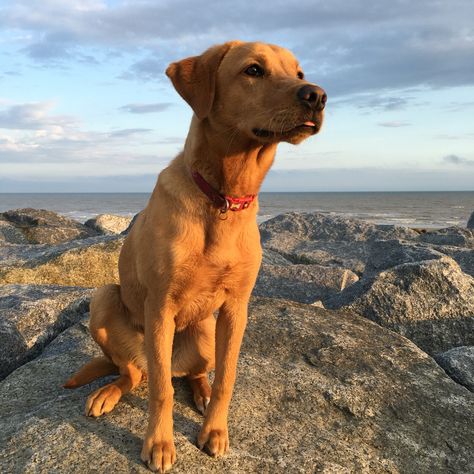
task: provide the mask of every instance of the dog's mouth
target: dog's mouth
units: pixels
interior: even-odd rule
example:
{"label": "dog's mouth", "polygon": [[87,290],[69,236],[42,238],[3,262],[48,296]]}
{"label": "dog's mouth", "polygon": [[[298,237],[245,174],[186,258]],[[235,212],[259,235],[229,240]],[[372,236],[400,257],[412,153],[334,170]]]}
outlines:
{"label": "dog's mouth", "polygon": [[257,137],[261,138],[265,138],[287,136],[297,134],[302,134],[313,135],[317,133],[320,129],[320,125],[318,122],[310,121],[307,121],[289,129],[285,130],[274,131],[260,128],[255,128],[251,130]]}

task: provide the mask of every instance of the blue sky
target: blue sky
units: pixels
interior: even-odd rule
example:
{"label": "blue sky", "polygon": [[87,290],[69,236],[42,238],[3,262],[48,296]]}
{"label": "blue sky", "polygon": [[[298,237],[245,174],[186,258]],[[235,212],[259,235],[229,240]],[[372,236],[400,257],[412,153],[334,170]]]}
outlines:
{"label": "blue sky", "polygon": [[0,0],[0,191],[150,191],[158,173],[181,148],[192,116],[189,107],[180,99],[163,73],[169,62],[202,52],[208,46],[231,39],[258,40],[279,44],[292,50],[299,59],[308,79],[323,86],[329,95],[325,125],[320,135],[296,147],[284,144],[279,147],[276,162],[264,185],[264,190],[340,191],[363,190],[474,190],[474,2],[470,0],[391,0],[275,1],[270,4],[251,1],[168,1],[20,0],[8,2]]}

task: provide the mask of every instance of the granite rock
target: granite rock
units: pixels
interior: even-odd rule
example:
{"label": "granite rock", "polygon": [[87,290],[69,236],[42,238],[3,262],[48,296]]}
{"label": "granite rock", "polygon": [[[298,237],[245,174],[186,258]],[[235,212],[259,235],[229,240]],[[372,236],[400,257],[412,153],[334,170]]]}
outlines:
{"label": "granite rock", "polygon": [[373,240],[388,239],[416,239],[420,233],[410,229],[388,225],[377,225],[346,217],[320,213],[297,213],[293,212],[280,215],[261,224],[260,229],[262,243],[264,247],[280,253],[286,258],[294,263],[299,263],[338,266],[349,269],[358,274],[363,274],[368,254],[368,242]]}
{"label": "granite rock", "polygon": [[[0,241],[4,241],[15,244],[22,244],[26,243],[35,244],[56,244],[72,240],[85,238],[98,235],[96,231],[78,222],[51,211],[40,209],[25,208],[21,209],[11,210],[0,213],[0,221],[4,230],[0,230]],[[9,223],[8,227],[5,223]]]}
{"label": "granite rock", "polygon": [[451,227],[430,231],[422,234],[418,237],[417,241],[438,245],[443,245],[462,247],[474,249],[474,230],[467,229],[459,227]]}
{"label": "granite rock", "polygon": [[110,283],[118,283],[118,260],[124,236],[102,236],[72,241],[56,245],[12,245],[6,244],[0,247],[0,284],[14,283],[35,284],[49,284],[88,287],[95,287]]}
{"label": "granite rock", "polygon": [[40,353],[42,349],[64,329],[78,322],[81,316],[87,309],[91,290],[73,287],[69,287],[26,285],[2,285],[0,289],[0,348],[0,380],[15,369]]}
{"label": "granite rock", "polygon": [[435,359],[451,378],[471,391],[474,392],[474,346],[462,346],[460,347],[456,347],[446,352],[436,355]]}
{"label": "granite rock", "polygon": [[124,232],[130,225],[132,218],[128,217],[108,214],[102,214],[86,221],[84,225],[88,227],[101,234],[109,235],[110,234],[120,234]]}
{"label": "granite rock", "polygon": [[473,211],[467,223],[467,228],[470,229],[474,229],[474,213]]}
{"label": "granite rock", "polygon": [[327,307],[334,309],[344,308],[362,315],[407,337],[428,353],[433,354],[458,346],[474,344],[474,278],[464,273],[456,262],[447,256],[441,258],[401,264],[375,275],[366,276],[337,296],[325,302]]}
{"label": "granite rock", "polygon": [[[226,457],[214,459],[196,449],[195,441],[203,420],[193,407],[190,390],[181,378],[175,380],[174,426],[178,460],[172,472],[187,473],[257,472],[262,473],[366,472],[375,473],[468,472],[474,464],[474,396],[451,379],[433,360],[407,340],[365,319],[342,312],[329,312],[312,306],[271,299],[254,299],[250,307],[249,322],[239,363],[239,372],[229,418],[231,449]],[[0,383],[0,471],[14,474],[28,472],[148,472],[140,461],[139,455],[147,418],[146,384],[125,396],[113,412],[100,419],[85,418],[83,408],[87,395],[105,381],[68,392],[60,387],[67,377],[98,351],[83,323],[61,333],[37,358],[16,370]]]}
{"label": "granite rock", "polygon": [[344,289],[359,280],[358,276],[350,270],[342,268],[317,265],[292,265],[262,264],[253,293],[254,295],[281,298],[304,303],[313,303],[319,300],[325,301],[326,299],[334,296],[339,293]]}

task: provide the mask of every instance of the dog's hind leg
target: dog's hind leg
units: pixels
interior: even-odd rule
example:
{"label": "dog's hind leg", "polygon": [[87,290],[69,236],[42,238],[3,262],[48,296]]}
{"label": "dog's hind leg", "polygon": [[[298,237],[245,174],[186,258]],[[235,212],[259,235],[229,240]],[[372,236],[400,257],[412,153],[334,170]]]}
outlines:
{"label": "dog's hind leg", "polygon": [[120,376],[115,381],[98,389],[89,396],[86,403],[85,412],[86,416],[91,416],[96,417],[109,412],[113,409],[123,395],[127,393],[134,388],[139,385],[142,378],[142,372],[132,364],[129,364],[124,367],[120,367]]}
{"label": "dog's hind leg", "polygon": [[127,393],[139,384],[146,369],[146,357],[144,351],[144,335],[130,323],[128,311],[122,302],[119,285],[107,285],[97,290],[91,301],[90,333],[101,348],[105,356],[91,361],[66,383],[66,387],[72,387],[87,383],[100,376],[118,372],[119,377],[111,383],[100,388],[90,395],[86,403],[86,415],[97,417],[111,411],[123,395]]}

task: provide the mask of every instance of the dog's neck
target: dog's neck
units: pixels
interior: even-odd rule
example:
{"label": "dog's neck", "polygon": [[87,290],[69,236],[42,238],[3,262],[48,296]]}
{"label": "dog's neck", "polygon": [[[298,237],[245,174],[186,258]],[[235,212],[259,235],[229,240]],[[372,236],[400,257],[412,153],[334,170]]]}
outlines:
{"label": "dog's neck", "polygon": [[195,116],[193,118],[184,151],[184,157],[188,170],[197,170],[214,189],[224,195],[241,196],[258,193],[263,180],[274,160],[277,144],[263,144],[246,137],[235,130],[223,130],[218,128],[209,120],[199,121]]}

